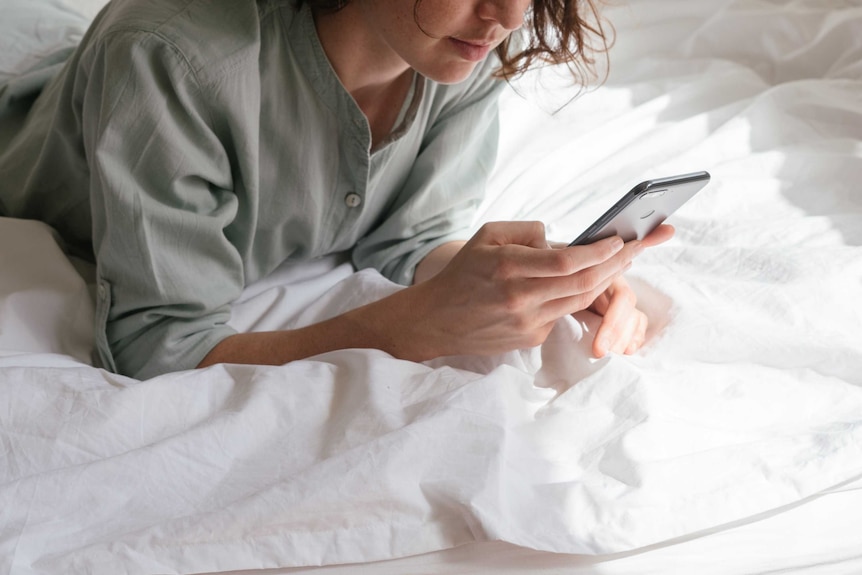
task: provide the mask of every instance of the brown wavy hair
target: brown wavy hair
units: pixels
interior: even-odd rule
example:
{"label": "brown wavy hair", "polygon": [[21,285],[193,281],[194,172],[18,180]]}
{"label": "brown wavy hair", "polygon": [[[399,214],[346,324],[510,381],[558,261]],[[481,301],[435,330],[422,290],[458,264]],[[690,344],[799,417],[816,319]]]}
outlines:
{"label": "brown wavy hair", "polygon": [[[524,27],[526,32],[523,47],[519,46],[520,41],[511,35],[495,50],[502,66],[495,72],[497,76],[508,80],[516,78],[531,68],[552,65],[566,66],[579,83],[586,84],[598,77],[596,56],[606,57],[612,41],[612,29],[607,26],[600,13],[601,0],[532,0],[532,6],[527,12]],[[297,5],[307,2],[315,9],[323,11],[338,11],[348,4],[351,0],[297,0]],[[417,13],[421,0],[415,0],[414,17]]]}

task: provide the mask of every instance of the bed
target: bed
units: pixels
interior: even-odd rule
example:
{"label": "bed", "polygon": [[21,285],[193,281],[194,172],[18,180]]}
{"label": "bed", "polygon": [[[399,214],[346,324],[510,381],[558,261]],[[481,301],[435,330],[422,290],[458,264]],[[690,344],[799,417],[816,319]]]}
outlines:
{"label": "bed", "polygon": [[[572,101],[552,69],[520,80],[503,95],[500,158],[476,224],[504,218],[546,221],[551,239],[569,240],[634,184],[646,178],[708,169],[713,182],[674,216],[675,239],[640,256],[628,275],[651,321],[646,348],[632,356],[588,357],[597,318],[585,312],[559,322],[544,346],[489,358],[451,357],[416,365],[370,350],[344,350],[277,367],[222,365],[138,382],[91,366],[94,286],[88,264],[65,255],[49,227],[37,222],[0,218],[0,574],[88,573],[399,574],[507,573],[578,574],[826,574],[862,572],[862,3],[857,0],[629,0],[605,10],[616,31],[608,79]],[[245,290],[231,322],[242,331],[299,326],[400,289],[369,270],[357,272],[335,257],[288,267]],[[103,3],[99,0],[3,0],[0,79],[23,78],[62,58]]]}

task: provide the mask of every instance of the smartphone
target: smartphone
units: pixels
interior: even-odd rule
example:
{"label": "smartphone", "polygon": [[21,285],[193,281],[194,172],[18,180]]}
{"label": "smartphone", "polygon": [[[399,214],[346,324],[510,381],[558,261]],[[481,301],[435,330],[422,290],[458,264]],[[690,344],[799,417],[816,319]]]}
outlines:
{"label": "smartphone", "polygon": [[644,181],[637,185],[568,245],[572,246],[589,244],[618,234],[625,242],[642,239],[662,223],[672,214],[706,185],[710,179],[710,173],[703,171],[687,174]]}

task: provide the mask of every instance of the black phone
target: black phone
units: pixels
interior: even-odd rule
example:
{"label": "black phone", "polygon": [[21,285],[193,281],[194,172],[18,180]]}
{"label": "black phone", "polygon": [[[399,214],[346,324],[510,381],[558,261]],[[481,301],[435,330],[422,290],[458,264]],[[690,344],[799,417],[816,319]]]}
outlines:
{"label": "black phone", "polygon": [[710,182],[710,174],[704,171],[670,177],[648,180],[640,183],[625,195],[572,242],[570,246],[584,245],[617,235],[627,242],[637,239],[642,239],[662,223],[681,206]]}

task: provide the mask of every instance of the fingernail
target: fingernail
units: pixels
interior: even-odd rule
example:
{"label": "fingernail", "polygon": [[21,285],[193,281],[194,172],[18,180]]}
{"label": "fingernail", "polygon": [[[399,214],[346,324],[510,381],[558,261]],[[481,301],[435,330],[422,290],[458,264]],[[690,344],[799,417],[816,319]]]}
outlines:
{"label": "fingernail", "polygon": [[624,241],[619,237],[615,237],[612,242],[612,248],[615,253],[621,250],[624,246]]}
{"label": "fingernail", "polygon": [[642,242],[637,242],[633,249],[635,257],[641,254],[645,249],[645,247]]}

